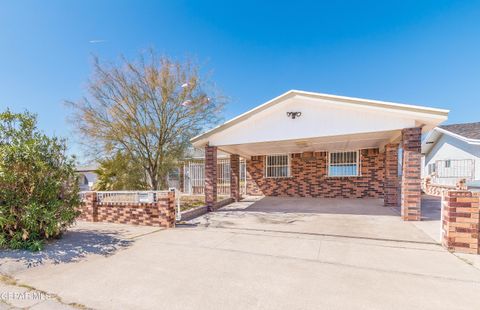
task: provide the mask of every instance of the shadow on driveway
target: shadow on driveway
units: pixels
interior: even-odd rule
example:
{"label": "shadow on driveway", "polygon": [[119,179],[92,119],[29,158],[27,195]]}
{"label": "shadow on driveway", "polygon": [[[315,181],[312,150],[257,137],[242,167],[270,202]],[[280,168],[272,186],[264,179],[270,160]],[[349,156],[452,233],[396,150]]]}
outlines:
{"label": "shadow on driveway", "polygon": [[43,250],[38,252],[32,252],[25,250],[2,250],[0,253],[0,272],[7,266],[1,266],[9,263],[20,264],[27,268],[34,267],[49,262],[56,264],[63,263],[73,262],[91,254],[95,254],[105,256],[111,255],[120,249],[130,246],[133,241],[122,239],[118,232],[101,230],[101,231],[77,229],[66,232],[60,239],[49,241]]}

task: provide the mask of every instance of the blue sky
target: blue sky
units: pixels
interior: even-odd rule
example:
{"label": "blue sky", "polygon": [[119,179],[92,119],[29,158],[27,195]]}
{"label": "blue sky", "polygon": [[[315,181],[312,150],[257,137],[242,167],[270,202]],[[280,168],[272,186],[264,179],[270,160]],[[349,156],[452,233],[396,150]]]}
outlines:
{"label": "blue sky", "polygon": [[[6,1],[0,0],[0,110],[7,106],[16,111],[28,110],[38,113],[40,125],[47,133],[70,138],[73,152],[80,152],[67,119],[69,112],[62,101],[79,99],[85,92],[85,84],[90,74],[92,54],[114,61],[121,54],[131,57],[149,47],[176,58],[193,57],[208,71],[220,90],[232,99],[224,112],[226,119],[248,110],[290,89],[296,89],[430,106],[451,109],[449,123],[480,121],[480,1],[237,1]],[[93,40],[105,40],[99,43],[89,43]]]}

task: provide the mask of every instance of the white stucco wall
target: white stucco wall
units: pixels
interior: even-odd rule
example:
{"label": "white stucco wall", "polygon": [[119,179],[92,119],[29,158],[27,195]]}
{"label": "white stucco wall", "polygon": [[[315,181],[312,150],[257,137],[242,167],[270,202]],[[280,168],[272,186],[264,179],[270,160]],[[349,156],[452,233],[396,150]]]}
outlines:
{"label": "white stucco wall", "polygon": [[[425,156],[424,169],[425,176],[428,172],[428,165],[438,160],[458,160],[469,159],[474,160],[474,165],[475,179],[480,181],[480,146],[476,145],[472,145],[460,140],[450,136],[444,134],[439,138],[437,142],[432,148],[430,152]],[[451,183],[455,181],[450,180]]]}

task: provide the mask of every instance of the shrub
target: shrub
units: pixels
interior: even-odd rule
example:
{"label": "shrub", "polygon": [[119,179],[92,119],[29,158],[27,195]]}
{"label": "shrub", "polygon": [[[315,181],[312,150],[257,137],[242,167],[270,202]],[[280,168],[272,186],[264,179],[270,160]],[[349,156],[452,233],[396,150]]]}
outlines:
{"label": "shrub", "polygon": [[74,157],[66,155],[66,145],[65,141],[55,137],[48,137],[36,128],[36,116],[27,112],[20,114],[13,113],[8,110],[0,114],[0,248],[40,250],[47,239],[59,237],[65,229],[71,225],[78,214],[77,208],[80,204],[78,182],[75,172]]}

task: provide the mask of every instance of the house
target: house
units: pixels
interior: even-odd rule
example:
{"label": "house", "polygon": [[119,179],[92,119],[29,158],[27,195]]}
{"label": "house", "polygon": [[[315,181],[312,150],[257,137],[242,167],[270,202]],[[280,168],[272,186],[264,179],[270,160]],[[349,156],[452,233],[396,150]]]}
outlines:
{"label": "house", "polygon": [[[191,141],[196,148],[205,148],[205,202],[213,209],[217,198],[217,151],[230,154],[230,192],[233,199],[240,200],[240,157],[246,160],[246,195],[252,195],[358,199],[370,197],[384,199],[385,206],[401,206],[403,220],[419,220],[421,215],[420,205],[421,185],[421,135],[440,125],[448,116],[448,110],[426,107],[301,91],[291,90],[213,129],[194,137]],[[398,159],[399,149],[402,149],[403,165],[399,168]]]}
{"label": "house", "polygon": [[80,166],[76,167],[76,172],[79,177],[80,181],[79,182],[80,187],[80,191],[88,191],[92,190],[93,186],[95,183],[98,177],[96,173],[97,168],[98,170],[98,165],[87,165],[83,166]]}
{"label": "house", "polygon": [[471,123],[444,125],[439,126],[430,131],[422,143],[422,153],[424,154],[423,177],[429,177],[432,184],[455,186],[459,180],[464,179],[471,184],[480,180],[480,122]]}

